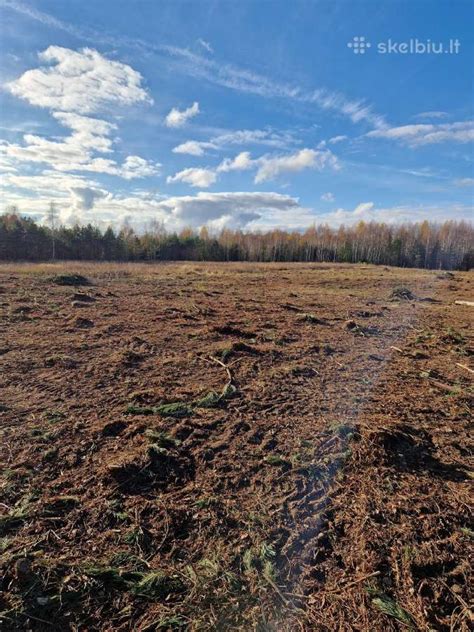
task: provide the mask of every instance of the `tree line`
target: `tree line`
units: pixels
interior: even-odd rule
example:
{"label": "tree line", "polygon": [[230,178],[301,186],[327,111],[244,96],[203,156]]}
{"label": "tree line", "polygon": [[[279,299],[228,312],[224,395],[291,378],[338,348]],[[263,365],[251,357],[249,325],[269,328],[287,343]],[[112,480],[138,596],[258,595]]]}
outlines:
{"label": "tree line", "polygon": [[275,229],[263,232],[246,232],[239,230],[224,229],[213,235],[204,227],[197,231],[187,228],[178,233],[167,233],[157,221],[139,234],[127,225],[116,231],[111,227],[102,230],[91,224],[66,227],[52,221],[50,226],[40,225],[30,218],[20,216],[14,209],[0,215],[0,261],[48,261],[55,258],[61,260],[124,261],[193,260],[199,261],[306,262],[362,262],[395,266],[440,269],[469,269],[474,266],[474,226],[469,222],[452,220],[441,223],[424,222],[393,225],[376,222],[360,222],[355,225],[333,228],[326,225],[313,226],[302,232]]}

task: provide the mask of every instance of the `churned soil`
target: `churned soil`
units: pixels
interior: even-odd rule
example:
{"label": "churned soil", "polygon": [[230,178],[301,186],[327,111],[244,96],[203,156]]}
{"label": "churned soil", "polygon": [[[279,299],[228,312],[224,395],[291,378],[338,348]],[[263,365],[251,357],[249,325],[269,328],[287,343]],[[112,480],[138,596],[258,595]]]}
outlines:
{"label": "churned soil", "polygon": [[268,632],[319,631],[468,630],[472,624],[469,587],[473,532],[470,516],[473,306],[456,304],[455,300],[473,300],[473,273],[451,273],[358,265],[302,264],[57,264],[0,266],[0,630],[80,631],[237,630]]}

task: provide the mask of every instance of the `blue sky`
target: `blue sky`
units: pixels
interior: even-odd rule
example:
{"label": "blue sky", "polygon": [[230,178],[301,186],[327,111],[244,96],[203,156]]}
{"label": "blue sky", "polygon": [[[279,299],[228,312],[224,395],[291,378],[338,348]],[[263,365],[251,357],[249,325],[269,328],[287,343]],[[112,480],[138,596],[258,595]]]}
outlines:
{"label": "blue sky", "polygon": [[473,58],[472,35],[474,4],[470,1],[267,1],[215,1],[47,0],[23,2],[0,0],[1,39],[0,94],[0,157],[2,209],[12,204],[41,221],[51,200],[55,202],[65,223],[92,221],[100,225],[128,223],[140,229],[157,221],[170,230],[206,225],[216,230],[226,227],[254,230],[278,227],[297,230],[322,221],[335,225],[363,220],[398,221],[472,218],[473,184]]}

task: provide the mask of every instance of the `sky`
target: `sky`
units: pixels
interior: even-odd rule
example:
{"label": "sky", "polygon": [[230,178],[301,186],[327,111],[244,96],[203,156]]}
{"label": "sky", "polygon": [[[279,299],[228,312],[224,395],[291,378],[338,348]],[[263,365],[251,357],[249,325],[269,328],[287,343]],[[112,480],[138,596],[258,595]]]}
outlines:
{"label": "sky", "polygon": [[212,232],[227,228],[255,231],[273,229],[302,230],[313,224],[351,224],[361,221],[403,222],[472,219],[474,183],[473,56],[474,1],[468,0],[326,0],[322,1],[234,0],[0,0],[0,212],[14,205],[23,214],[44,222],[50,202],[54,202],[65,225],[90,222],[101,227],[131,225],[139,231],[160,224],[170,231],[207,226]]}

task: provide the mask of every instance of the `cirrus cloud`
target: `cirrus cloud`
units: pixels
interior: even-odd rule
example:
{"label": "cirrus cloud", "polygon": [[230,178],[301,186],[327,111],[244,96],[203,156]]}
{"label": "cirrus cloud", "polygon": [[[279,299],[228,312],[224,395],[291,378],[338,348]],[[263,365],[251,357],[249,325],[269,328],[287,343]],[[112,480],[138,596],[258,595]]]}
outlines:
{"label": "cirrus cloud", "polygon": [[250,130],[244,129],[242,130],[231,130],[223,132],[213,136],[207,141],[200,141],[192,140],[182,143],[173,149],[173,153],[179,153],[197,156],[204,155],[206,149],[211,149],[220,150],[225,147],[229,146],[238,145],[246,146],[253,145],[261,145],[276,148],[283,149],[300,142],[291,131],[278,131],[270,129],[256,129]]}
{"label": "cirrus cloud", "polygon": [[474,140],[474,121],[465,121],[461,122],[440,124],[421,124],[407,125],[395,127],[388,127],[371,131],[366,136],[368,137],[394,140],[413,147],[444,142],[449,141],[461,143],[466,143]]}

